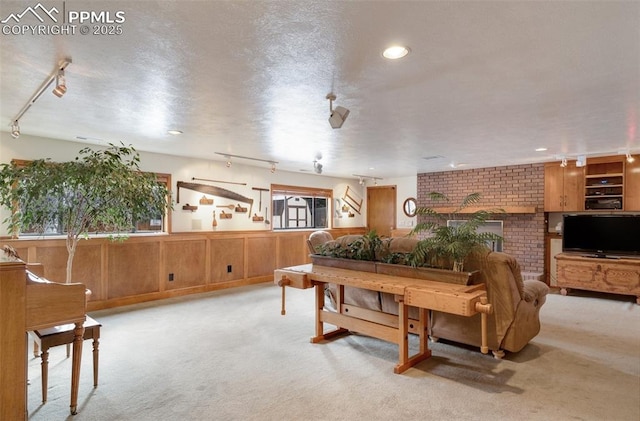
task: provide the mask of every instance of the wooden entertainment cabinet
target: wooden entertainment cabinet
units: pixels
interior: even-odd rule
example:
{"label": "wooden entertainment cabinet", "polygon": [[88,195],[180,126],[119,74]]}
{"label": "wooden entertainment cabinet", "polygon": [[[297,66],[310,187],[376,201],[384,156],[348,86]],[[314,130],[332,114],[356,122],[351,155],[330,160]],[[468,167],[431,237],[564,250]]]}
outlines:
{"label": "wooden entertainment cabinet", "polygon": [[567,295],[570,288],[580,289],[626,295],[635,295],[637,304],[640,304],[640,259],[628,258],[606,258],[588,257],[576,254],[561,253],[555,256],[557,263],[557,283],[561,290],[561,295]]}

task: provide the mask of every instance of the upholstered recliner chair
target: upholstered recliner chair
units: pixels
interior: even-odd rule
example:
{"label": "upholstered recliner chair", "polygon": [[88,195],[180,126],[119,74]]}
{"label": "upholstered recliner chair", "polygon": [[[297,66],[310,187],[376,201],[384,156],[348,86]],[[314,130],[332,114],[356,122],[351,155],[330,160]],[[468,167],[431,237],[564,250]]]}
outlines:
{"label": "upholstered recliner chair", "polygon": [[[504,350],[517,353],[540,332],[539,312],[546,299],[549,289],[545,283],[535,280],[523,281],[519,265],[515,258],[505,253],[487,251],[478,254],[465,263],[465,268],[472,270],[479,269],[480,273],[476,283],[482,283],[486,285],[488,299],[493,307],[493,312],[488,318],[488,345],[497,359],[504,355]],[[479,347],[481,343],[479,314],[470,318],[432,311],[430,323],[430,334],[433,339],[440,338]]]}

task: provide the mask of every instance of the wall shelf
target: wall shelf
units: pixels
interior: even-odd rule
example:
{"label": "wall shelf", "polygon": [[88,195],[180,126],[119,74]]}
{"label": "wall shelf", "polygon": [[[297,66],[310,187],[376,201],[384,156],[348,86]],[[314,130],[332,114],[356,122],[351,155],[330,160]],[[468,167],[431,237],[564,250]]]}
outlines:
{"label": "wall shelf", "polygon": [[[494,211],[498,209],[504,210],[504,213],[505,214],[532,214],[536,213],[536,206],[495,206],[493,207],[469,207],[462,210],[456,213],[464,214],[468,214],[476,212],[481,210],[490,211]],[[454,213],[457,208],[455,207],[434,207],[433,209],[440,213]],[[494,212],[498,215],[503,213],[503,212]]]}

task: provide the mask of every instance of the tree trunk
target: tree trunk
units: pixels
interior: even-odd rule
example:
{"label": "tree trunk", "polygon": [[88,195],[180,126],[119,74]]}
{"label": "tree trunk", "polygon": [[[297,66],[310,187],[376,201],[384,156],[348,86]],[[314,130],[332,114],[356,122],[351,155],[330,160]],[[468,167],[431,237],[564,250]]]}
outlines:
{"label": "tree trunk", "polygon": [[66,269],[66,283],[72,283],[72,271],[73,261],[75,254],[78,241],[78,237],[67,237],[66,243],[68,254]]}

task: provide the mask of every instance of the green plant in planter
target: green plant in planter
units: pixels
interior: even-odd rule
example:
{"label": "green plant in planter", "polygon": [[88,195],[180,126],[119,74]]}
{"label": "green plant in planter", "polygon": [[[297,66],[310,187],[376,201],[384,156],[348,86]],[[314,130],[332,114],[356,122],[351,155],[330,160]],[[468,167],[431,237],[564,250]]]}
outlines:
{"label": "green plant in planter", "polygon": [[[492,214],[504,212],[500,209],[482,210],[466,213],[461,212],[466,208],[479,202],[481,198],[480,193],[471,193],[464,198],[461,203],[450,212],[439,212],[437,207],[418,207],[415,214],[427,217],[426,221],[418,223],[412,231],[413,234],[427,233],[428,237],[420,240],[410,257],[411,264],[415,266],[427,265],[462,271],[464,266],[464,260],[472,252],[487,246],[488,242],[502,240],[501,236],[491,233],[481,233],[476,230],[487,221]],[[432,191],[429,195],[430,200],[435,203],[449,203],[450,199],[444,194]],[[447,226],[447,220],[465,220],[460,225]]]}
{"label": "green plant in planter", "polygon": [[45,159],[30,161],[24,165],[14,162],[0,165],[0,205],[12,210],[12,214],[3,221],[14,236],[27,229],[43,233],[56,224],[66,235],[66,244],[68,255],[66,270],[66,282],[71,282],[72,264],[79,238],[87,238],[89,232],[96,230],[113,233],[109,238],[122,240],[127,238],[127,233],[133,231],[136,220],[154,219],[165,215],[166,210],[171,207],[167,187],[159,183],[154,174],[141,172],[139,168],[139,154],[131,147],[110,145],[107,149],[95,151],[85,147],[73,161],[58,163]]}
{"label": "green plant in planter", "polygon": [[383,239],[377,234],[375,230],[372,230],[349,243],[344,245],[333,242],[330,242],[319,246],[319,254],[325,256],[357,260],[376,261],[378,257],[384,254],[385,247],[388,247],[388,239]]}

